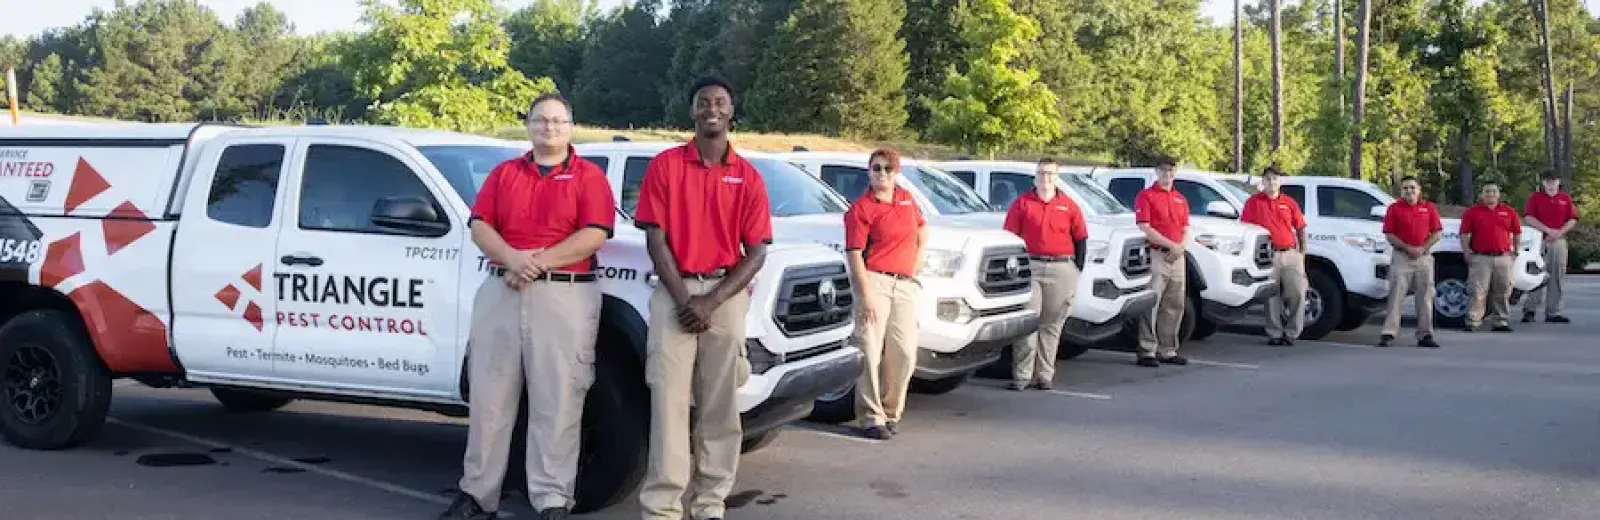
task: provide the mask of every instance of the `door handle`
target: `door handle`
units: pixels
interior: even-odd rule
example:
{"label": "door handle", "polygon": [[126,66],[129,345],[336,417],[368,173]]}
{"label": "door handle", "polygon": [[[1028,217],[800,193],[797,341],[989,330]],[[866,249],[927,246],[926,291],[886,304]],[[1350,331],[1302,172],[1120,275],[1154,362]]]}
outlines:
{"label": "door handle", "polygon": [[292,265],[301,264],[315,267],[323,264],[323,260],[319,257],[311,256],[303,257],[291,255],[286,255],[280,258],[280,262],[285,265]]}

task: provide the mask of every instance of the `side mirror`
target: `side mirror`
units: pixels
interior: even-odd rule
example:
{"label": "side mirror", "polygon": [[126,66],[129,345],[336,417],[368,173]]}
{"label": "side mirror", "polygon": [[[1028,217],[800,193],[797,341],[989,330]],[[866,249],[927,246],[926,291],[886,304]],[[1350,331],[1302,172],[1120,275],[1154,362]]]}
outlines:
{"label": "side mirror", "polygon": [[1378,206],[1373,206],[1369,213],[1370,216],[1378,219],[1382,219],[1386,217],[1387,211],[1387,207],[1380,205]]}
{"label": "side mirror", "polygon": [[1236,210],[1229,204],[1223,201],[1212,201],[1206,205],[1205,210],[1208,215],[1216,217],[1235,219],[1239,216]]}
{"label": "side mirror", "polygon": [[449,224],[442,219],[434,205],[421,197],[409,196],[390,196],[380,198],[375,202],[371,217],[372,223],[378,226],[397,230],[421,236],[441,236],[449,232]]}

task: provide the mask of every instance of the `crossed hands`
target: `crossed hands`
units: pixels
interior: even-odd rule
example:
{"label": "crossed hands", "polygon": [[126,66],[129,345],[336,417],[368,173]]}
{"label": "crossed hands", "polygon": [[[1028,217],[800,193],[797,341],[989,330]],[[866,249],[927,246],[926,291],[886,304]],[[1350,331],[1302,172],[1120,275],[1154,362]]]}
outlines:
{"label": "crossed hands", "polygon": [[710,329],[711,317],[717,304],[707,295],[695,295],[690,297],[688,301],[677,308],[676,317],[684,331],[693,334],[702,333]]}
{"label": "crossed hands", "polygon": [[520,290],[529,283],[549,269],[537,256],[544,251],[544,247],[530,250],[518,250],[511,258],[502,279],[514,290]]}

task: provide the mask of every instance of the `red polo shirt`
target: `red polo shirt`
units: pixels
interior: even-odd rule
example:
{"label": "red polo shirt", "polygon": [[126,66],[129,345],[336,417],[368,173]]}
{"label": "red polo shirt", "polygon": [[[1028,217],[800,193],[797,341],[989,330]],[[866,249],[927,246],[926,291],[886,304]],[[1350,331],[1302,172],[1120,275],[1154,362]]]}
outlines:
{"label": "red polo shirt", "polygon": [[844,215],[845,241],[845,251],[862,250],[864,263],[868,270],[914,277],[920,268],[916,258],[918,232],[926,224],[922,213],[907,190],[896,186],[891,201],[887,203],[877,200],[869,190],[854,202]]}
{"label": "red polo shirt", "polygon": [[1575,220],[1579,218],[1578,212],[1569,194],[1564,191],[1559,191],[1553,196],[1545,194],[1542,189],[1530,195],[1523,210],[1526,215],[1531,216],[1547,227],[1554,229],[1558,229],[1566,224],[1570,220]]}
{"label": "red polo shirt", "polygon": [[1470,235],[1471,245],[1466,249],[1480,254],[1507,253],[1514,251],[1512,235],[1521,233],[1521,222],[1516,210],[1507,204],[1501,203],[1491,208],[1481,202],[1465,210],[1461,218],[1459,233],[1463,235]]}
{"label": "red polo shirt", "polygon": [[1275,199],[1271,198],[1264,192],[1259,192],[1248,198],[1244,204],[1240,219],[1242,222],[1254,224],[1265,228],[1269,233],[1270,242],[1275,249],[1290,249],[1295,247],[1297,239],[1296,232],[1306,226],[1303,214],[1297,203],[1293,198],[1281,194]]}
{"label": "red polo shirt", "polygon": [[1166,190],[1160,188],[1158,182],[1140,192],[1135,199],[1134,212],[1137,223],[1148,223],[1160,234],[1173,242],[1182,243],[1186,229],[1189,223],[1189,209],[1186,199],[1176,189]]}
{"label": "red polo shirt", "polygon": [[[605,231],[608,238],[612,235],[615,221],[615,202],[605,173],[596,164],[581,158],[570,145],[567,160],[542,174],[529,155],[503,162],[492,170],[478,193],[472,209],[472,218],[482,220],[498,232],[511,247],[521,250],[551,247],[585,227],[593,227]],[[570,272],[588,272],[594,270],[596,259],[591,257],[555,270]]]}
{"label": "red polo shirt", "polygon": [[1386,211],[1382,227],[1382,233],[1395,235],[1401,242],[1414,247],[1420,247],[1424,245],[1431,234],[1442,230],[1441,217],[1435,205],[1427,200],[1420,200],[1415,204],[1411,204],[1402,198],[1391,204]]}
{"label": "red polo shirt", "polygon": [[772,230],[767,189],[759,172],[730,146],[722,163],[703,163],[692,140],[683,145],[665,150],[652,159],[646,169],[639,192],[635,218],[636,226],[642,229],[663,228],[680,271],[684,273],[707,273],[722,268],[730,269],[743,257],[743,244],[772,243]]}
{"label": "red polo shirt", "polygon": [[1029,190],[1014,201],[1008,210],[1003,228],[1024,240],[1028,254],[1042,256],[1071,256],[1076,253],[1074,241],[1087,239],[1087,228],[1081,208],[1070,198],[1058,189],[1050,201],[1043,200],[1035,190]]}

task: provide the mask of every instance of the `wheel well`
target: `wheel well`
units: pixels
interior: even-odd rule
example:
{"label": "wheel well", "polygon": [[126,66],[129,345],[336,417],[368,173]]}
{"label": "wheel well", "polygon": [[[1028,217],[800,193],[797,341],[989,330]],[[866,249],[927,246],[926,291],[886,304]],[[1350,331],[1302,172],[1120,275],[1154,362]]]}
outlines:
{"label": "wheel well", "polygon": [[1459,252],[1437,252],[1433,254],[1435,261],[1436,274],[1443,265],[1451,263],[1465,265],[1466,261],[1464,255]]}
{"label": "wheel well", "polygon": [[[643,388],[644,365],[647,351],[648,327],[640,315],[629,303],[607,294],[603,299],[600,323],[596,339],[596,363],[616,364],[618,369],[631,376],[626,380],[639,382]],[[464,401],[469,399],[469,383],[468,356],[464,356],[459,375],[459,388]]]}
{"label": "wheel well", "polygon": [[1322,257],[1314,256],[1308,256],[1306,262],[1308,271],[1313,269],[1320,270],[1329,275],[1341,293],[1348,292],[1343,277],[1339,273],[1337,266],[1327,259]]}
{"label": "wheel well", "polygon": [[1204,291],[1207,286],[1204,278],[1198,268],[1193,254],[1185,251],[1185,260],[1186,278],[1185,283],[1187,290],[1186,292],[1197,295]]}

